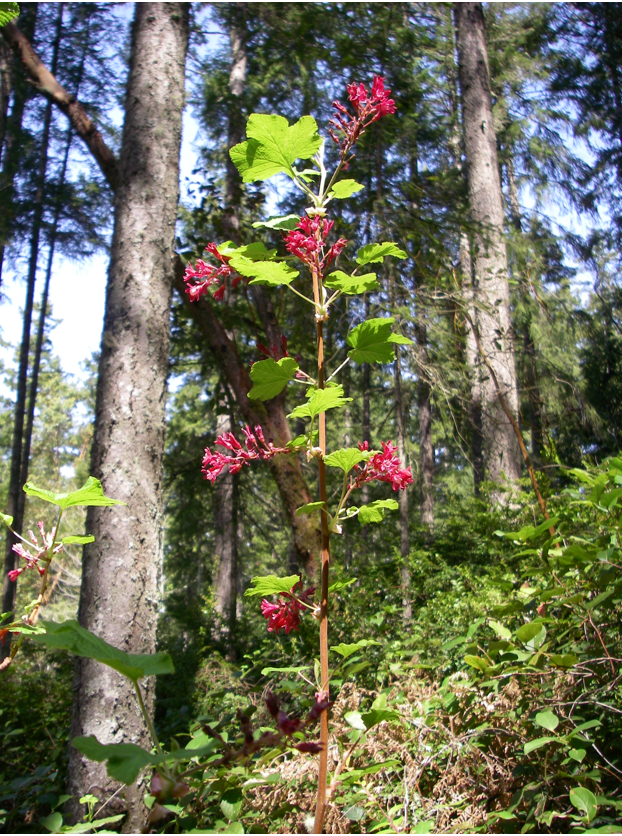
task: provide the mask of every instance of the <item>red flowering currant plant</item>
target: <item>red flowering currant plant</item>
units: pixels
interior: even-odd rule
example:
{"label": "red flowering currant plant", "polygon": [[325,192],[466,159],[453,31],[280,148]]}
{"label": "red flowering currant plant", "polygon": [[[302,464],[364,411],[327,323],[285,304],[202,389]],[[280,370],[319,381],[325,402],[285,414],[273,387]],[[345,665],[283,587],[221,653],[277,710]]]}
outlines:
{"label": "red flowering currant plant", "polygon": [[[328,369],[324,357],[324,327],[331,307],[341,295],[356,296],[379,288],[378,276],[367,268],[389,257],[404,259],[407,254],[391,242],[368,244],[346,259],[348,240],[332,236],[334,221],[328,216],[331,201],[350,197],[364,187],[352,179],[341,178],[354,156],[354,145],[373,122],[395,112],[395,104],[381,77],[375,76],[370,93],[363,84],[348,85],[349,106],[334,101],[335,115],[330,121],[329,137],[338,148],[338,162],[331,175],[325,167],[325,143],[312,116],[304,116],[292,126],[279,115],[251,114],[247,126],[247,140],[233,147],[229,153],[245,184],[285,174],[309,202],[303,217],[272,218],[259,226],[283,230],[285,256],[254,242],[238,248],[231,243],[209,244],[206,250],[219,266],[200,261],[186,268],[187,293],[194,302],[207,293],[219,300],[224,295],[225,280],[231,277],[233,287],[241,281],[288,289],[309,305],[317,333],[317,371],[303,371],[297,359],[263,348],[267,358],[252,364],[249,398],[264,401],[279,395],[291,381],[306,385],[306,400],[287,416],[308,421],[306,433],[283,447],[276,447],[259,426],[242,428],[242,442],[230,432],[218,437],[214,444],[226,452],[206,448],[202,465],[203,476],[213,483],[225,470],[233,474],[254,461],[280,455],[292,455],[303,449],[309,462],[316,461],[319,473],[319,499],[298,509],[297,513],[319,514],[322,540],[321,575],[318,601],[314,602],[315,587],[304,590],[300,577],[255,577],[245,596],[261,596],[261,610],[270,632],[297,630],[306,609],[319,620],[320,675],[316,700],[328,706],[330,677],[328,631],[329,596],[337,585],[329,586],[331,536],[343,534],[343,522],[357,515],[363,524],[382,521],[385,510],[399,507],[394,499],[380,500],[360,507],[350,502],[364,484],[376,480],[390,483],[394,492],[405,489],[413,482],[410,469],[403,466],[390,439],[382,443],[382,450],[370,450],[367,442],[328,452],[326,434],[326,412],[344,407],[350,399],[334,378],[347,363],[388,363],[394,361],[394,344],[409,344],[413,341],[392,330],[393,318],[375,318],[360,323],[347,334],[349,352],[336,370]],[[328,710],[321,713],[319,778],[314,833],[321,833],[325,810],[328,754]],[[342,490],[335,507],[327,505],[326,467],[342,471]],[[310,167],[297,168],[297,160],[310,160]],[[344,269],[336,269],[341,260],[347,260]]]}

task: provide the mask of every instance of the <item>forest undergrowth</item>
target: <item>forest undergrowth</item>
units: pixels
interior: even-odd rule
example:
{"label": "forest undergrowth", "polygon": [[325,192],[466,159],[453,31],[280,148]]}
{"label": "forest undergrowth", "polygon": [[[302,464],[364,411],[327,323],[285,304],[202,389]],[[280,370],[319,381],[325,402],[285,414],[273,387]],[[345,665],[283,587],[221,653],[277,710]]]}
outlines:
{"label": "forest undergrowth", "polygon": [[[403,624],[398,559],[393,555],[371,564],[358,549],[346,578],[361,577],[337,597],[331,641],[344,663],[331,677],[333,731],[329,749],[329,803],[326,833],[441,832],[619,832],[622,818],[620,737],[622,712],[620,611],[622,602],[619,538],[622,459],[611,459],[602,466],[562,472],[560,487],[549,499],[551,519],[538,527],[529,524],[533,511],[528,503],[491,516],[483,502],[470,501],[439,526],[433,543],[412,552],[413,622]],[[208,727],[226,747],[240,737],[239,709],[259,732],[271,726],[264,695],[270,688],[289,717],[309,709],[308,683],[314,679],[313,628],[303,623],[298,634],[266,638],[256,616],[244,614],[239,626],[236,663],[225,658],[206,637],[202,649],[184,647],[162,628],[162,645],[171,651],[178,673],[159,679],[158,733],[182,746],[203,746]],[[0,804],[4,832],[58,831],[66,796],[64,788],[70,712],[72,667],[66,656],[30,649],[2,692],[2,767]],[[190,792],[168,809],[157,832],[308,832],[318,763],[303,755],[269,748],[243,764],[204,768],[189,780]],[[357,630],[369,641],[364,654],[344,643],[362,612],[367,613]],[[191,687],[179,684],[193,664],[196,671]],[[145,786],[146,804],[154,803]]]}

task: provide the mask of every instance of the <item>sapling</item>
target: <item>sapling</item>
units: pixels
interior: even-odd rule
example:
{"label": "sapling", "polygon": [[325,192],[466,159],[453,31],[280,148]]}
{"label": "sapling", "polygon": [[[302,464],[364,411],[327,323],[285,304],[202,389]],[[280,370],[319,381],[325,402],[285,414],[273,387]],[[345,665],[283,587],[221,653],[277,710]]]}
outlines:
{"label": "sapling", "polygon": [[[377,274],[362,269],[387,257],[405,258],[407,254],[390,241],[362,246],[346,271],[335,269],[340,258],[344,258],[348,242],[344,237],[332,241],[333,220],[328,217],[328,207],[332,200],[350,197],[364,187],[352,179],[339,179],[353,160],[355,144],[374,121],[395,112],[395,104],[381,77],[375,76],[370,93],[363,84],[348,85],[349,107],[334,101],[335,115],[330,121],[329,136],[338,148],[338,161],[332,174],[326,170],[325,144],[312,117],[306,115],[291,127],[282,116],[252,114],[247,125],[247,140],[231,148],[230,155],[245,183],[264,180],[285,173],[309,202],[303,216],[271,219],[262,226],[283,230],[285,248],[290,256],[280,256],[259,242],[236,248],[230,241],[220,245],[209,244],[206,251],[218,262],[218,267],[202,260],[186,268],[187,293],[194,302],[209,293],[217,300],[223,297],[228,279],[234,288],[243,279],[255,284],[287,288],[309,305],[317,333],[317,371],[303,370],[297,360],[286,354],[279,357],[274,346],[270,357],[254,363],[249,372],[254,385],[248,397],[264,401],[279,395],[292,380],[307,387],[306,402],[294,409],[288,417],[308,420],[306,433],[282,447],[265,438],[261,427],[243,427],[243,444],[230,432],[217,437],[215,444],[227,452],[206,448],[202,466],[204,477],[213,482],[226,470],[233,474],[253,461],[304,451],[308,461],[318,463],[319,499],[300,508],[297,513],[319,514],[322,544],[319,606],[310,599],[315,589],[303,590],[298,578],[255,578],[247,595],[278,595],[276,603],[262,597],[261,610],[271,632],[298,630],[302,613],[308,609],[319,619],[320,680],[316,699],[328,703],[330,678],[328,637],[330,538],[343,533],[343,523],[357,515],[362,523],[381,521],[385,508],[397,509],[396,500],[381,500],[359,507],[348,504],[353,493],[372,480],[390,482],[394,491],[407,488],[413,480],[409,468],[403,467],[390,440],[382,444],[382,451],[371,450],[367,441],[357,447],[327,451],[326,412],[344,407],[350,400],[335,378],[347,363],[393,362],[395,343],[410,344],[411,340],[391,330],[393,318],[376,318],[359,323],[346,337],[350,351],[336,370],[327,369],[324,354],[324,326],[332,306],[341,295],[355,296],[378,289]],[[321,834],[325,812],[328,757],[328,710],[321,713],[320,762],[314,832]],[[326,467],[343,471],[342,489],[335,508],[327,506]],[[312,168],[299,169],[294,165],[298,159],[311,160]]]}

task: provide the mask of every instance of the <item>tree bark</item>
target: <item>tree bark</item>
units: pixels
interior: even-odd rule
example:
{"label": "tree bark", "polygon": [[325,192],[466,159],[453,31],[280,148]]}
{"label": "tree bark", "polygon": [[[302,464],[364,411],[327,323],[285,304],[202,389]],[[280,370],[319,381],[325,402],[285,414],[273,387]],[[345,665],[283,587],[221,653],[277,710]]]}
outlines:
{"label": "tree bark", "polygon": [[[111,508],[89,508],[86,527],[96,540],[85,548],[79,615],[80,624],[115,646],[131,652],[151,653],[155,650],[162,553],[161,492],[166,390],[169,353],[169,313],[172,287],[176,216],[179,190],[179,161],[184,90],[184,73],[189,24],[188,3],[136,3],[117,193],[115,200],[115,217],[98,382],[91,472],[102,481],[105,493],[128,504]],[[88,659],[76,660],[71,736],[95,734],[102,743],[132,742],[150,748],[151,744],[130,683],[112,670]],[[75,799],[91,792],[106,800],[119,788],[107,775],[104,765],[88,761],[70,746],[69,787]],[[136,785],[125,789],[125,803],[118,796],[105,807],[109,816],[117,806],[129,810],[124,826],[125,832],[138,832],[146,820],[141,788]],[[147,709],[153,710],[154,681],[143,682]]]}
{"label": "tree bark", "polygon": [[[8,504],[8,514],[13,517],[13,528],[18,534],[22,534],[25,506],[25,495],[22,489],[27,479],[29,450],[24,443],[24,423],[26,415],[29,354],[40,236],[43,217],[45,184],[52,113],[52,105],[48,102],[45,112],[39,159],[30,242],[30,250],[19,364],[14,419]],[[8,573],[16,567],[16,556],[12,547],[20,541],[11,531],[7,531],[3,581],[2,612],[14,612],[18,582],[9,580]],[[63,7],[60,3],[53,46],[52,66],[56,66],[61,35]],[[7,634],[1,650],[3,660],[10,652],[11,634]]]}
{"label": "tree bark", "polygon": [[7,44],[4,41],[0,43],[0,161],[3,153],[7,125],[8,107],[11,92],[13,88],[13,57]]}
{"label": "tree bark", "polygon": [[[400,538],[400,553],[402,560],[401,570],[402,596],[402,618],[404,623],[409,623],[412,618],[412,603],[410,591],[411,581],[411,574],[409,562],[410,550],[409,510],[407,491],[398,491]],[[406,432],[402,394],[400,347],[395,345],[394,378],[395,415],[398,456],[401,462],[407,463],[406,448]]]}
{"label": "tree bark", "polygon": [[[492,110],[490,83],[483,14],[481,3],[454,3],[459,59],[459,72],[463,106],[463,120],[470,215],[477,228],[474,240],[474,303],[478,309],[479,337],[480,347],[496,374],[505,400],[514,416],[519,414],[510,307],[506,248],[504,238],[504,216]],[[490,374],[484,374],[481,381],[483,452],[488,477],[500,486],[506,479],[510,484],[520,477],[520,452],[512,425],[501,406],[498,395]],[[505,502],[503,490],[495,490],[493,500]]]}

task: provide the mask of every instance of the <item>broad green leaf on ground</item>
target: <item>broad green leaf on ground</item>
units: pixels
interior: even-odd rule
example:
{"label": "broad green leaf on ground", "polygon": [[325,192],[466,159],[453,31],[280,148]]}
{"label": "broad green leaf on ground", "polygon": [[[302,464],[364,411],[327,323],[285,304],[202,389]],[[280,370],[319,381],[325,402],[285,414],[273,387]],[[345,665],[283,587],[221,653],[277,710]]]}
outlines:
{"label": "broad green leaf on ground", "polygon": [[330,409],[340,407],[351,401],[353,398],[344,398],[343,386],[337,385],[329,388],[314,390],[307,403],[297,407],[287,416],[290,418],[312,418]]}
{"label": "broad green leaf on ground", "polygon": [[352,179],[345,179],[335,183],[331,189],[330,195],[335,198],[340,199],[344,199],[361,190],[365,187]]}
{"label": "broad green leaf on ground", "polygon": [[63,545],[68,545],[72,544],[79,545],[84,545],[95,541],[94,535],[70,535],[62,538]]}
{"label": "broad green leaf on ground", "polygon": [[265,284],[269,286],[273,286],[288,285],[299,275],[299,271],[295,270],[284,262],[264,261],[254,261],[242,255],[233,255],[228,264],[241,275],[252,279],[251,284]]}
{"label": "broad green leaf on ground", "polygon": [[294,376],[299,367],[298,363],[292,357],[286,357],[276,361],[271,358],[255,362],[250,370],[250,376],[254,385],[248,394],[249,398],[264,401],[276,397]]}
{"label": "broad green leaf on ground", "polygon": [[322,501],[318,501],[305,504],[296,510],[296,515],[299,516],[305,514],[311,514],[325,507],[325,503]]}
{"label": "broad green leaf on ground", "polygon": [[370,362],[389,363],[396,359],[392,343],[412,344],[412,340],[390,331],[395,318],[378,318],[365,321],[352,330],[347,339],[347,343],[353,349],[347,354],[354,362],[361,363]]}
{"label": "broad green leaf on ground", "polygon": [[35,642],[51,647],[66,650],[81,657],[90,658],[105,664],[134,681],[143,677],[174,672],[173,661],[167,652],[159,652],[152,654],[132,654],[119,650],[79,625],[77,621],[71,620],[60,624],[46,621],[42,622],[46,632],[32,637]]}
{"label": "broad green leaf on ground", "polygon": [[535,715],[534,722],[535,724],[550,731],[555,731],[555,730],[559,724],[559,719],[551,710],[545,710]]}
{"label": "broad green leaf on ground", "polygon": [[357,651],[372,645],[380,645],[381,643],[375,640],[362,639],[353,644],[349,644],[341,643],[336,646],[331,646],[331,650],[339,654],[345,658],[347,658]]}
{"label": "broad green leaf on ground", "polygon": [[407,258],[407,253],[399,248],[394,243],[388,242],[383,242],[366,245],[360,248],[357,254],[356,262],[362,266],[371,263],[383,262],[383,259],[388,256],[392,256],[401,259]]}
{"label": "broad green leaf on ground", "polygon": [[368,460],[372,457],[374,451],[361,451],[357,448],[343,448],[332,453],[324,457],[324,463],[329,466],[340,468],[347,474],[355,465]]}
{"label": "broad green leaf on ground", "polygon": [[512,634],[510,630],[496,621],[490,619],[489,623],[490,627],[494,630],[501,639],[508,640],[510,639]]}
{"label": "broad green leaf on ground", "polygon": [[474,668],[478,670],[483,671],[487,670],[490,666],[488,661],[482,657],[468,654],[464,656],[464,661],[469,665]]}
{"label": "broad green leaf on ground", "polygon": [[310,116],[304,116],[293,125],[289,125],[287,119],[281,116],[253,113],[249,118],[247,125],[247,140],[231,148],[230,155],[245,183],[265,180],[281,172],[294,177],[292,166],[297,159],[309,159],[319,150],[322,140],[318,133],[315,119]]}
{"label": "broad green leaf on ground", "polygon": [[516,637],[521,643],[526,643],[539,634],[543,628],[543,624],[539,622],[531,622],[520,627],[516,632]]}
{"label": "broad green leaf on ground", "polygon": [[364,713],[361,716],[367,730],[384,721],[391,722],[401,722],[401,717],[397,712],[389,709],[372,709],[370,712]]}
{"label": "broad green leaf on ground", "polygon": [[253,228],[265,228],[290,231],[295,229],[300,219],[299,215],[290,214],[289,215],[271,218],[263,222],[256,222],[252,224]]}
{"label": "broad green leaf on ground", "polygon": [[[88,821],[79,823],[70,827],[63,828],[62,833],[88,833],[92,831],[98,830],[106,825],[112,824],[118,822],[123,819],[125,814],[119,814],[114,816],[106,817],[89,822]],[[106,830],[102,833],[112,833],[117,832],[114,830]]]}
{"label": "broad green leaf on ground", "polygon": [[3,27],[20,14],[19,6],[17,2],[0,2],[0,27]]}
{"label": "broad green leaf on ground", "polygon": [[88,758],[97,762],[107,761],[107,773],[114,779],[128,785],[132,784],[136,779],[140,771],[146,766],[155,765],[162,760],[161,756],[151,754],[135,744],[126,743],[105,745],[100,743],[94,735],[87,737],[77,737],[72,739],[72,745]]}
{"label": "broad green leaf on ground", "polygon": [[345,582],[341,580],[330,585],[328,590],[329,594],[340,591],[345,588],[356,582],[358,578],[353,578]]}
{"label": "broad green leaf on ground", "polygon": [[543,533],[548,532],[549,528],[556,526],[559,521],[559,517],[551,517],[550,519],[546,520],[537,527],[531,526],[526,526],[517,532],[503,532],[499,531],[495,532],[498,536],[503,536],[508,539],[519,541],[526,541],[538,537]]}
{"label": "broad green leaf on ground", "polygon": [[[54,812],[43,818],[39,819],[39,824],[43,825],[45,828],[53,833],[59,832],[63,822],[63,816],[58,812]],[[0,7],[0,23],[2,20],[2,11]]]}
{"label": "broad green leaf on ground", "polygon": [[324,283],[329,289],[337,289],[348,295],[354,295],[377,289],[379,285],[376,274],[370,273],[358,276],[350,276],[344,272],[338,270],[328,275]]}
{"label": "broad green leaf on ground", "polygon": [[384,518],[384,513],[385,509],[396,510],[398,507],[398,501],[391,499],[385,500],[377,500],[359,508],[358,519],[360,524],[364,525],[381,522]]}
{"label": "broad green leaf on ground", "polygon": [[245,597],[250,597],[259,595],[264,596],[282,593],[289,593],[293,586],[298,583],[300,579],[300,575],[294,575],[280,578],[274,575],[258,577],[252,578],[251,582],[254,586],[246,590]]}
{"label": "broad green leaf on ground", "polygon": [[572,789],[569,794],[571,804],[577,809],[585,814],[589,822],[593,819],[597,812],[598,808],[596,798],[592,792],[585,788],[581,787],[577,787]]}
{"label": "broad green leaf on ground", "polygon": [[127,503],[104,496],[101,481],[91,476],[81,488],[69,493],[56,493],[43,489],[38,488],[30,482],[25,483],[23,490],[27,494],[58,506],[64,509],[75,506],[104,506],[123,505]]}
{"label": "broad green leaf on ground", "polygon": [[239,816],[242,807],[243,799],[243,794],[241,788],[233,788],[226,791],[223,795],[220,803],[220,807],[226,819],[231,822],[236,820]]}
{"label": "broad green leaf on ground", "polygon": [[524,754],[526,755],[535,750],[549,743],[555,742],[559,742],[559,738],[555,737],[543,737],[536,739],[532,740],[524,744]]}

